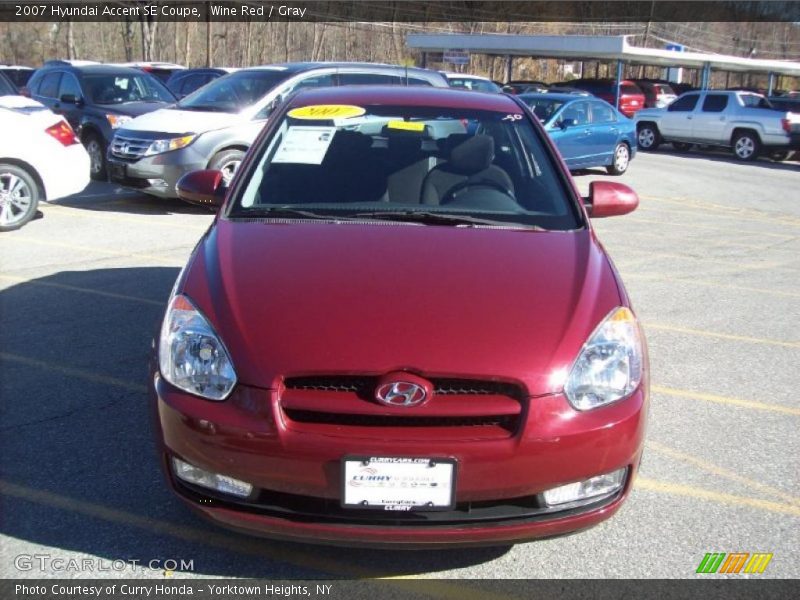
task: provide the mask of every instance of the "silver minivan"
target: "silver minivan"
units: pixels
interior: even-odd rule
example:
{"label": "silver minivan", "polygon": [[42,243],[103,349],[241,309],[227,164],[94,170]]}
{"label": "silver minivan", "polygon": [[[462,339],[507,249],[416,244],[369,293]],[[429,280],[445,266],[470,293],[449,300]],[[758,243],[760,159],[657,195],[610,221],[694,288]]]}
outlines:
{"label": "silver minivan", "polygon": [[202,169],[222,170],[226,183],[230,180],[272,111],[289,94],[304,88],[349,85],[411,85],[447,87],[446,78],[434,71],[417,68],[367,63],[287,63],[243,69],[217,79],[184,98],[176,104],[129,121],[116,132],[107,154],[109,178],[120,185],[162,198],[177,198],[176,183],[185,173]]}

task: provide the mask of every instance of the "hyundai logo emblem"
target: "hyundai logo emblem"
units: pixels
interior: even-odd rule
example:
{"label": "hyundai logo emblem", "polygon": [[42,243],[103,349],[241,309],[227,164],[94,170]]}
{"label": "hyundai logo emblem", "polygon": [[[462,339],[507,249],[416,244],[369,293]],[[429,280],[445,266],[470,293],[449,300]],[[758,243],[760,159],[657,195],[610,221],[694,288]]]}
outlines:
{"label": "hyundai logo emblem", "polygon": [[376,399],[383,404],[389,406],[396,406],[409,407],[416,406],[424,402],[428,395],[424,387],[413,383],[401,381],[394,381],[380,385],[375,392]]}

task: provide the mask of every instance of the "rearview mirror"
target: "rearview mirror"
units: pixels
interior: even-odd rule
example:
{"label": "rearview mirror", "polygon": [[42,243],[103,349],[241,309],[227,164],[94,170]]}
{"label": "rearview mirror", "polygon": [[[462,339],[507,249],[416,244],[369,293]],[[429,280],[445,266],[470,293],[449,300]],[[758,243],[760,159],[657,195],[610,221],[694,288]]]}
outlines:
{"label": "rearview mirror", "polygon": [[570,118],[565,118],[560,121],[559,125],[562,129],[566,129],[566,128],[575,126],[576,124],[576,119]]}
{"label": "rearview mirror", "polygon": [[620,183],[604,181],[591,182],[589,188],[589,196],[583,200],[589,216],[595,218],[624,215],[630,213],[638,207],[639,202],[638,195],[629,187]]}
{"label": "rearview mirror", "polygon": [[199,170],[188,173],[180,178],[176,186],[178,197],[183,200],[198,205],[215,208],[222,205],[227,188],[223,184],[223,176],[220,170]]}

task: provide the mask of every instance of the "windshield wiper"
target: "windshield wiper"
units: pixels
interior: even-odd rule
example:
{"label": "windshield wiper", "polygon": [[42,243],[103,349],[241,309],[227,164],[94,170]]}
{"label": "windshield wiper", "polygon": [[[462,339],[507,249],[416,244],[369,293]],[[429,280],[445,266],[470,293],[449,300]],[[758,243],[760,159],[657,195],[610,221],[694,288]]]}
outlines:
{"label": "windshield wiper", "polygon": [[357,213],[351,216],[358,218],[369,218],[383,220],[391,220],[417,222],[426,224],[439,225],[470,226],[486,226],[509,227],[525,229],[543,229],[538,226],[515,222],[481,218],[472,216],[425,211],[404,210],[406,211],[378,211]]}
{"label": "windshield wiper", "polygon": [[220,112],[233,112],[219,106],[209,105],[182,105],[179,103],[175,105],[175,108],[182,110],[193,111]]}
{"label": "windshield wiper", "polygon": [[287,206],[253,209],[247,209],[231,216],[233,218],[299,218],[338,221],[344,221],[359,220],[349,216],[339,216],[326,213],[321,213],[306,209],[299,209]]}

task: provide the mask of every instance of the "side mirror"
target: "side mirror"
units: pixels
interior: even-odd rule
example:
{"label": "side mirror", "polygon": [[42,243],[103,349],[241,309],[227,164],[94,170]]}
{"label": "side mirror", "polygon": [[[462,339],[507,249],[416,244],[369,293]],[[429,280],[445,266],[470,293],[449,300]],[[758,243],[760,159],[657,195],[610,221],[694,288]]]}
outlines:
{"label": "side mirror", "polygon": [[567,119],[562,119],[559,124],[560,128],[562,129],[566,129],[569,127],[574,127],[576,124],[576,120],[571,118],[565,118]]}
{"label": "side mirror", "polygon": [[215,208],[221,206],[225,198],[226,188],[223,183],[223,176],[220,170],[200,170],[188,173],[180,178],[176,186],[178,197],[183,200],[198,205]]}
{"label": "side mirror", "polygon": [[590,217],[597,218],[628,214],[637,208],[639,203],[638,195],[629,187],[620,183],[604,181],[590,182],[588,198],[584,198],[584,203]]}

